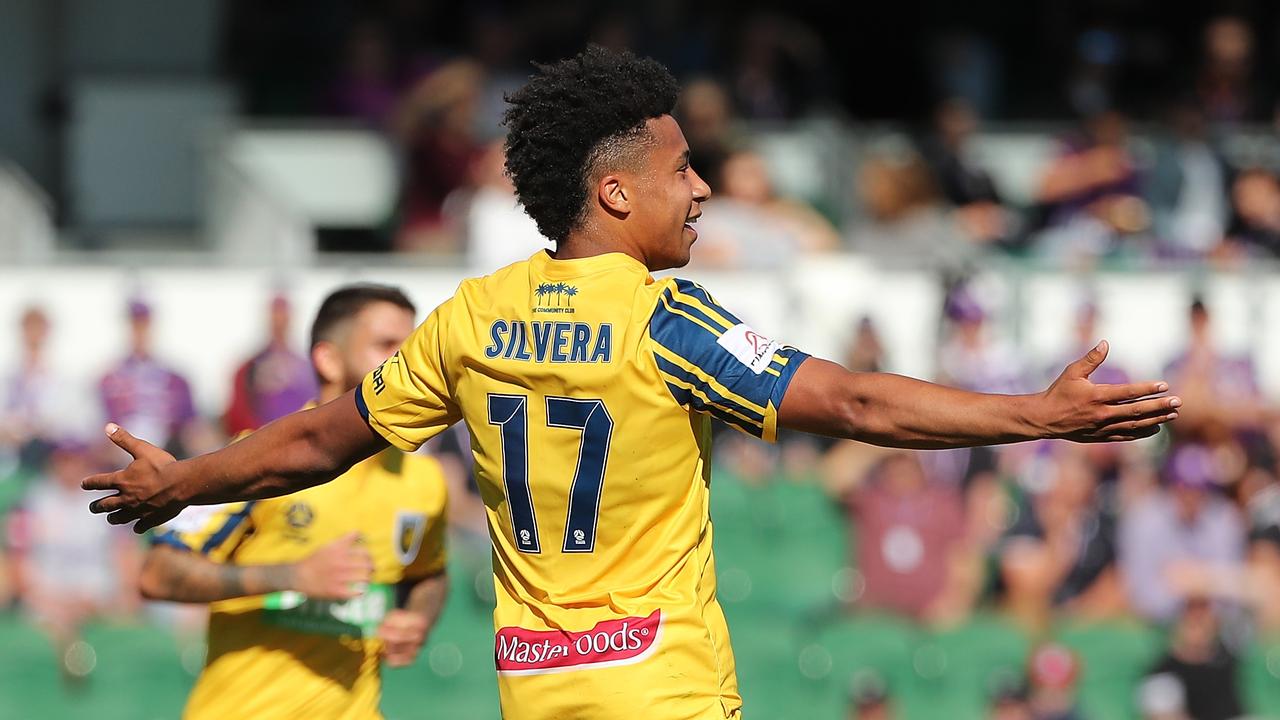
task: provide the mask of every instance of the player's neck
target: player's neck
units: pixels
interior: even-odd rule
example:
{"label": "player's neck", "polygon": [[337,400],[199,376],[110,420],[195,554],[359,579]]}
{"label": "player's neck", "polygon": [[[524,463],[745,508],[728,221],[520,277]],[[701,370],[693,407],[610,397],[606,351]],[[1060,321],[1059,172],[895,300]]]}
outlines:
{"label": "player's neck", "polygon": [[623,253],[648,266],[645,257],[638,250],[625,240],[608,233],[600,232],[594,228],[586,228],[570,233],[564,240],[557,244],[557,250],[551,255],[558,260],[571,260],[591,257],[609,253]]}

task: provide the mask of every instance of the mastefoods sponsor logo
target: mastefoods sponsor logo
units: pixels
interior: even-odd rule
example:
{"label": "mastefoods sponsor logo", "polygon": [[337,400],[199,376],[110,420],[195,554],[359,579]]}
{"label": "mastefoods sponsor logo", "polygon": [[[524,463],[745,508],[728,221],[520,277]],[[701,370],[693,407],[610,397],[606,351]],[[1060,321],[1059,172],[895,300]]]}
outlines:
{"label": "mastefoods sponsor logo", "polygon": [[639,662],[652,654],[658,643],[661,627],[660,609],[643,618],[633,617],[603,621],[590,630],[582,632],[556,631],[538,631],[515,627],[502,627],[496,634],[496,665],[499,673],[515,675],[540,674],[572,670],[623,665]]}

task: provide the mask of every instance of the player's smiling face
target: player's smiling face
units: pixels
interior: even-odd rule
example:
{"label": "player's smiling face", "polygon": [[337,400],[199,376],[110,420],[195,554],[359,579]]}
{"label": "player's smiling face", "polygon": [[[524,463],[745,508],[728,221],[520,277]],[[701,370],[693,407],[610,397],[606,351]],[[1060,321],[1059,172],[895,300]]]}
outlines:
{"label": "player's smiling face", "polygon": [[648,153],[643,191],[636,200],[637,219],[644,225],[645,253],[650,271],[683,266],[689,262],[691,245],[697,240],[696,222],[702,211],[701,206],[711,195],[710,188],[689,164],[689,147],[678,124],[669,114],[648,121],[649,129],[656,141]]}

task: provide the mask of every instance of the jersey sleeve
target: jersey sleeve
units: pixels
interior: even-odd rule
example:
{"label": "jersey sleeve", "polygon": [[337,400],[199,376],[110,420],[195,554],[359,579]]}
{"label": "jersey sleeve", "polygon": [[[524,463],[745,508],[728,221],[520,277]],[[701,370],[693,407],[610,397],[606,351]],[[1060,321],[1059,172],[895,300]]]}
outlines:
{"label": "jersey sleeve", "polygon": [[175,518],[158,529],[151,539],[152,545],[166,545],[188,551],[200,553],[217,562],[226,562],[250,530],[252,523],[250,514],[255,502],[250,501],[208,506],[188,506]]}
{"label": "jersey sleeve", "polygon": [[789,384],[799,366],[809,356],[793,347],[782,345],[759,334],[717,303],[702,287],[693,282],[676,279],[664,288],[648,324],[658,371],[676,401],[693,411],[708,414],[747,434],[773,442],[777,432],[777,410]]}
{"label": "jersey sleeve", "polygon": [[443,337],[447,334],[447,318],[452,301],[448,301],[432,312],[395,354],[366,376],[355,394],[357,407],[370,427],[394,446],[410,453],[461,418],[460,411],[452,396],[445,369]]}

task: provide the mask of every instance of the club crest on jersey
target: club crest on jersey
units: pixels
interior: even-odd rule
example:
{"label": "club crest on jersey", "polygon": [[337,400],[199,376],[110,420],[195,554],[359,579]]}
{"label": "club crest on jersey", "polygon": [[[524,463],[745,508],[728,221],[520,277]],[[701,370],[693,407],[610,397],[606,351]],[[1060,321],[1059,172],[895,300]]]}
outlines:
{"label": "club crest on jersey", "polygon": [[578,287],[563,282],[553,283],[544,282],[538,285],[534,290],[536,305],[532,311],[536,313],[547,313],[574,314],[573,300],[579,293]]}
{"label": "club crest on jersey", "polygon": [[426,514],[405,512],[397,512],[393,537],[395,541],[395,550],[403,565],[410,565],[417,554],[423,539],[427,523]]}
{"label": "club crest on jersey", "polygon": [[735,358],[748,367],[757,375],[761,374],[769,365],[776,350],[780,348],[780,344],[756,332],[743,323],[739,323],[723,333],[716,342],[724,348]]}
{"label": "club crest on jersey", "polygon": [[286,510],[286,520],[290,527],[297,529],[303,529],[312,523],[314,519],[314,512],[309,505],[303,502],[295,502],[288,506]]}

